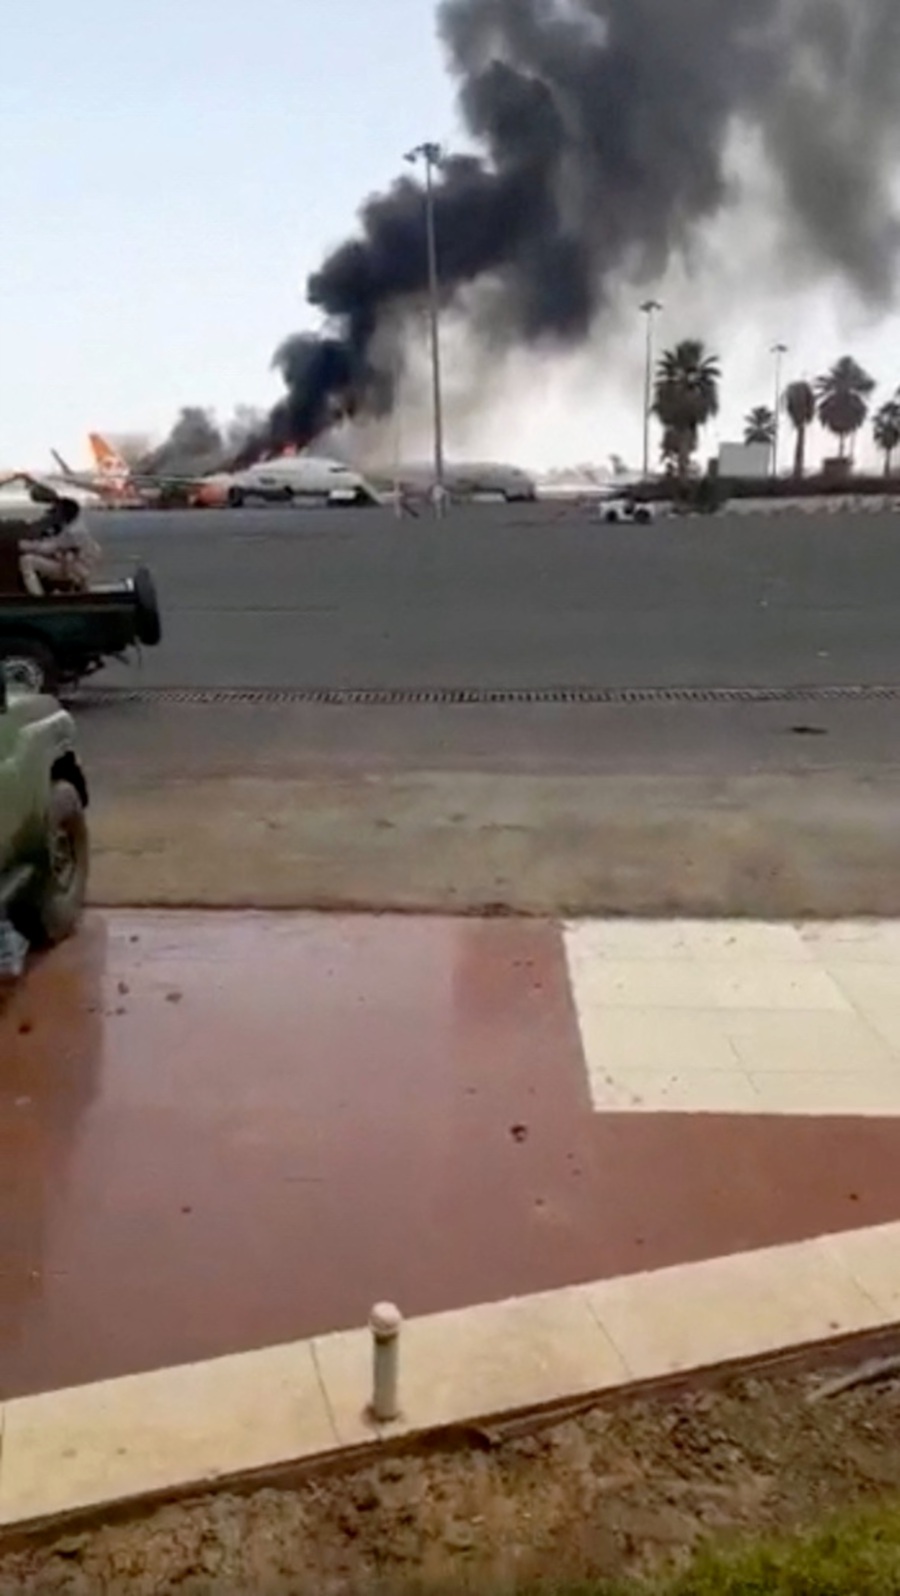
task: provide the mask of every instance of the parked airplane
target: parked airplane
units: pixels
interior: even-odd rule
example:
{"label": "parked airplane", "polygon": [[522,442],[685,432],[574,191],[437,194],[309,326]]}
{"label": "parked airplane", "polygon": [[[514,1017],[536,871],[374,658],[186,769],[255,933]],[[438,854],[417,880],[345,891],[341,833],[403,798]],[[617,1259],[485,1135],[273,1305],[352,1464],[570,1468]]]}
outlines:
{"label": "parked airplane", "polygon": [[641,474],[630,470],[620,456],[614,454],[609,457],[609,467],[586,464],[568,468],[550,470],[538,480],[538,492],[541,499],[562,500],[593,500],[616,492],[625,493],[641,481]]}
{"label": "parked airplane", "polygon": [[193,497],[195,504],[208,506],[227,505],[236,509],[252,501],[286,503],[307,500],[333,505],[345,504],[374,504],[381,500],[377,490],[359,473],[345,463],[325,457],[289,452],[277,458],[259,462],[243,471],[217,474],[197,483]]}
{"label": "parked airplane", "polygon": [[107,505],[156,505],[174,495],[176,500],[200,507],[239,506],[252,501],[289,503],[298,500],[310,499],[328,503],[375,503],[379,495],[361,475],[339,461],[299,453],[291,447],[280,456],[235,473],[220,472],[203,475],[146,474],[134,469],[101,434],[90,433],[89,444],[95,465],[91,472],[74,472],[58,454],[53,454],[66,482],[97,492]]}
{"label": "parked airplane", "polygon": [[94,463],[93,469],[86,471],[73,470],[56,450],[51,451],[65,482],[85,487],[98,494],[107,506],[121,508],[144,508],[157,507],[171,499],[177,503],[193,503],[194,490],[205,481],[205,477],[147,472],[131,466],[120,452],[98,433],[90,433],[87,440]]}
{"label": "parked airplane", "polygon": [[83,488],[98,495],[106,504],[124,507],[139,506],[154,502],[154,484],[137,479],[128,463],[98,434],[90,433],[89,444],[95,465],[93,470],[83,471],[73,470],[56,449],[51,451],[62,480],[71,486]]}
{"label": "parked airplane", "polygon": [[[501,498],[509,502],[531,502],[538,496],[535,479],[520,468],[497,463],[448,462],[445,466],[444,479],[446,490],[451,499],[475,499],[488,496]],[[401,493],[414,497],[420,497],[432,492],[435,479],[434,464],[413,463],[378,470],[377,483],[386,491],[400,489]]]}

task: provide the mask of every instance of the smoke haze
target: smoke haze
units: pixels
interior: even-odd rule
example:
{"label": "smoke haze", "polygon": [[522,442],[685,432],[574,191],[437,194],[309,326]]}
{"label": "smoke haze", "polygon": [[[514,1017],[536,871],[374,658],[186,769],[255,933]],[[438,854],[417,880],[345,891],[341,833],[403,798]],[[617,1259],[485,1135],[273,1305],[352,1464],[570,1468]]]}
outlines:
{"label": "smoke haze", "polygon": [[[897,0],[443,0],[436,16],[466,133],[479,152],[446,159],[435,182],[436,225],[443,298],[465,316],[479,342],[501,349],[573,349],[584,343],[625,282],[654,284],[704,226],[735,200],[725,162],[729,139],[742,126],[754,136],[769,168],[785,257],[772,263],[773,276],[790,277],[795,259],[805,273],[840,277],[864,305],[887,308],[894,295],[900,228],[893,192],[900,126],[900,5]],[[329,255],[307,285],[308,300],[324,317],[327,335],[290,337],[275,356],[287,393],[263,425],[250,428],[239,446],[242,458],[310,441],[342,415],[380,416],[390,412],[410,324],[428,284],[423,190],[412,171],[362,206],[357,233]]]}

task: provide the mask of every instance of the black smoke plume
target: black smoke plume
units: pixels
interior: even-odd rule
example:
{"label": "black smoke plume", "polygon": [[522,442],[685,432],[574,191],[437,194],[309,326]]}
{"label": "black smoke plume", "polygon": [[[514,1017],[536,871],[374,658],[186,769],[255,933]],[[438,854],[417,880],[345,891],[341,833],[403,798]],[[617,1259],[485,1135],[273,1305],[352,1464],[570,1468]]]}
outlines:
{"label": "black smoke plume", "polygon": [[217,470],[247,448],[249,443],[267,434],[271,426],[271,419],[249,407],[239,407],[229,422],[221,427],[212,412],[197,406],[183,407],[166,440],[154,450],[142,452],[134,462],[136,470],[143,474],[172,477],[203,475]]}
{"label": "black smoke plume", "polygon": [[[779,274],[789,281],[795,265],[843,276],[864,301],[883,306],[893,295],[900,229],[892,188],[900,128],[900,0],[442,0],[437,18],[465,127],[480,153],[448,159],[437,179],[435,205],[442,294],[456,304],[473,284],[490,293],[490,314],[477,317],[478,334],[508,345],[574,345],[585,339],[622,280],[658,280],[671,259],[731,198],[725,162],[730,133],[743,127],[755,135],[771,172],[785,243]],[[276,356],[288,393],[250,443],[244,455],[307,443],[338,414],[389,410],[406,312],[419,303],[428,283],[423,190],[412,172],[362,206],[358,233],[329,256],[308,283],[308,299],[325,317],[328,336],[291,338]]]}
{"label": "black smoke plume", "polygon": [[337,422],[355,412],[358,402],[359,382],[351,346],[346,339],[299,334],[288,338],[276,352],[273,363],[283,377],[287,392],[263,424],[246,435],[231,463],[237,468],[250,463],[262,453],[278,454],[289,447],[306,445]]}

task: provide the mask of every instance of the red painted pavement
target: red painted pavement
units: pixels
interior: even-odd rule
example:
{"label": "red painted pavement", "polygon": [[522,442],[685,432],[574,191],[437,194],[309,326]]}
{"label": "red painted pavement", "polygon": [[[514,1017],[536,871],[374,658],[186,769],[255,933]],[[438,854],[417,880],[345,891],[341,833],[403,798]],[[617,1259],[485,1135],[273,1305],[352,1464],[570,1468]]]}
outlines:
{"label": "red painted pavement", "polygon": [[590,1105],[559,929],[548,923],[297,916],[115,914],[91,919],[81,938],[35,965],[0,1013],[0,1396],[5,1397],[243,1350],[362,1323],[373,1301],[389,1296],[414,1315],[900,1218],[900,1122],[593,1114]]}

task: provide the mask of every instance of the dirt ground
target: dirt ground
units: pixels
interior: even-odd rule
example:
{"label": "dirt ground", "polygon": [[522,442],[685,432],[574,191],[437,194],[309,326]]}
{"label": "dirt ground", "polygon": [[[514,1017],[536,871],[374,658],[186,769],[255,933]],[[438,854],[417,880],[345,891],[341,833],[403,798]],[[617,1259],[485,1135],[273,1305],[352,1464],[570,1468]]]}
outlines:
{"label": "dirt ground", "polygon": [[291,779],[250,776],[155,784],[100,783],[92,818],[93,847],[92,898],[97,906],[359,909],[453,913],[719,915],[779,918],[891,915],[900,912],[900,777],[872,783],[861,777],[743,777],[721,782],[704,778],[532,776],[420,773]]}
{"label": "dirt ground", "polygon": [[107,1590],[132,1596],[176,1590],[186,1596],[255,1592],[260,1596],[356,1596],[377,1591],[558,1589],[566,1580],[649,1575],[680,1566],[702,1546],[722,1547],[756,1533],[812,1528],[833,1512],[890,1499],[900,1490],[900,1383],[881,1383],[811,1402],[834,1371],[733,1376],[704,1389],[631,1398],[527,1429],[459,1435],[420,1452],[293,1485],[236,1495],[221,1494],[85,1533],[68,1532],[53,1543],[0,1553],[0,1596],[79,1596]]}
{"label": "dirt ground", "polygon": [[93,900],[99,906],[362,909],[452,913],[715,915],[785,918],[900,914],[900,705],[892,702],[605,707],[329,708],[302,706],[126,704],[77,710],[80,745],[92,788]]}

